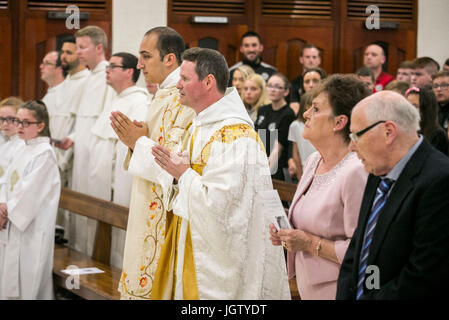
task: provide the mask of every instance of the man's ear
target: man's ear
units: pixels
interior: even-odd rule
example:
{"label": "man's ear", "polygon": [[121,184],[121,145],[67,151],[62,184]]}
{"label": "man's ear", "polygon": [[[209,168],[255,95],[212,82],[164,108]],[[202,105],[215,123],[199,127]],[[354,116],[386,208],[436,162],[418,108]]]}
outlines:
{"label": "man's ear", "polygon": [[163,61],[166,66],[171,66],[177,62],[176,57],[174,53],[168,53],[168,54],[164,56]]}
{"label": "man's ear", "polygon": [[386,121],[385,124],[385,129],[384,134],[385,140],[387,145],[391,145],[392,143],[395,139],[398,133],[398,128],[397,124],[391,121]]}

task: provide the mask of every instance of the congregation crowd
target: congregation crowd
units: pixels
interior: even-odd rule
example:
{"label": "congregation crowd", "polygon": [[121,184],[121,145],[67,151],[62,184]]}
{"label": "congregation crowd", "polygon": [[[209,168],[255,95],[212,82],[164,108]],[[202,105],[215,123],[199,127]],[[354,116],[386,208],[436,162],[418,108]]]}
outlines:
{"label": "congregation crowd", "polygon": [[[321,68],[321,52],[313,43],[304,46],[299,57],[302,72],[291,82],[273,66],[262,61],[263,43],[258,33],[249,31],[241,37],[242,60],[229,68],[221,52],[203,48],[186,48],[180,33],[169,27],[154,27],[143,36],[138,57],[128,52],[115,53],[106,61],[107,35],[100,27],[88,26],[63,39],[60,51],[47,52],[39,67],[42,80],[49,86],[45,96],[25,103],[18,97],[5,97],[0,103],[0,299],[55,299],[52,276],[55,226],[63,227],[70,248],[92,255],[96,221],[58,209],[61,186],[130,208],[127,230],[112,229],[111,264],[123,270],[118,289],[122,299],[290,299],[289,278],[295,277],[301,299],[425,299],[448,296],[449,268],[449,58],[442,67],[429,56],[401,62],[395,76],[385,72],[386,54],[382,43],[371,43],[364,48],[363,66],[351,74],[330,74]],[[281,202],[273,188],[272,179],[298,184],[292,203]],[[283,207],[289,207],[287,227],[276,225],[276,218],[285,214]],[[141,72],[147,88],[136,85]],[[276,213],[273,203],[281,205]]]}

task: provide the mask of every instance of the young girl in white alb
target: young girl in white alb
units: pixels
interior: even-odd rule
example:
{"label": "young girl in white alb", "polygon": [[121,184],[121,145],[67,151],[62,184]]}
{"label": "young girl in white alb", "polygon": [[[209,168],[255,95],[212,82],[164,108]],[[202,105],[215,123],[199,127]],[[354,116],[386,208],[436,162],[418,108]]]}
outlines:
{"label": "young girl in white alb", "polygon": [[17,128],[18,135],[26,144],[15,153],[6,173],[6,177],[0,187],[0,299],[54,299],[52,276],[55,225],[60,193],[60,178],[54,152],[50,144],[49,119],[45,105],[39,101],[29,101],[18,110],[14,123]]}

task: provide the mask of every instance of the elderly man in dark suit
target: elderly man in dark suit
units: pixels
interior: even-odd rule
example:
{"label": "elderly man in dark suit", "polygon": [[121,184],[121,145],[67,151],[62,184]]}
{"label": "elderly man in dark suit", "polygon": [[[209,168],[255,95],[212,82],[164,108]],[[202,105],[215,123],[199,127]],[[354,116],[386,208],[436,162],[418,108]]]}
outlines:
{"label": "elderly man in dark suit", "polygon": [[419,112],[399,94],[389,91],[382,91],[364,99],[354,108],[351,118],[351,141],[350,148],[356,151],[366,169],[370,173],[362,202],[358,225],[345,256],[340,271],[337,290],[337,299],[417,299],[440,298],[449,294],[449,161],[447,157],[435,149],[421,136],[417,134],[419,127]]}

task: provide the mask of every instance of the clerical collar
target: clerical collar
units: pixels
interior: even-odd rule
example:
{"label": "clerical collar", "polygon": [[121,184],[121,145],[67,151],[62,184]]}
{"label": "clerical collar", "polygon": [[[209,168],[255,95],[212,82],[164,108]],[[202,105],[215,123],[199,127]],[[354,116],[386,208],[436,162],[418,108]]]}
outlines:
{"label": "clerical collar", "polygon": [[26,141],[24,142],[28,145],[35,145],[43,143],[50,143],[50,138],[45,136],[39,136],[37,137]]}
{"label": "clerical collar", "polygon": [[104,60],[97,64],[97,65],[92,71],[93,74],[103,71],[105,71],[106,70],[106,66],[110,65],[108,64],[110,63],[106,60]]}
{"label": "clerical collar", "polygon": [[162,89],[164,89],[168,87],[175,86],[179,80],[180,76],[180,67],[178,67],[178,68],[172,71],[165,79],[161,84],[159,88]]}
{"label": "clerical collar", "polygon": [[401,157],[403,158],[393,167],[393,169],[385,176],[381,178],[388,178],[393,180],[396,181],[399,177],[408,162],[413,155],[421,144],[423,140],[423,136],[419,134],[419,139],[412,147],[405,156]]}

